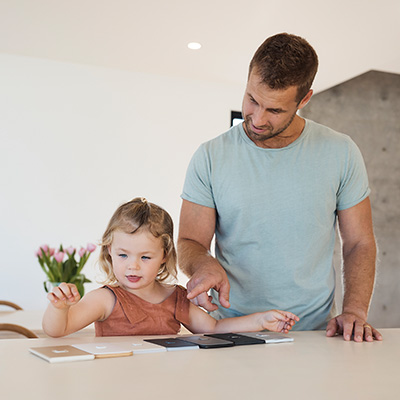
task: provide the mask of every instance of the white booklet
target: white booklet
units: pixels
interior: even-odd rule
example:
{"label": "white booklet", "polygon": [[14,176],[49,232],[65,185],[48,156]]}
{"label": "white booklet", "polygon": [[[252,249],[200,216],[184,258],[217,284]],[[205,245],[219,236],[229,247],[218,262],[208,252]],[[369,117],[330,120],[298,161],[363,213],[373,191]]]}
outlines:
{"label": "white booklet", "polygon": [[294,339],[291,337],[284,334],[279,333],[275,332],[270,332],[262,331],[260,332],[250,332],[242,333],[242,332],[239,334],[243,335],[264,340],[266,344],[273,343],[277,343],[292,342]]}
{"label": "white booklet", "polygon": [[166,352],[167,350],[165,347],[154,344],[140,339],[134,338],[132,338],[131,342],[125,342],[130,345],[133,350],[133,354],[154,353],[162,352]]}
{"label": "white booklet", "polygon": [[121,357],[126,356],[133,356],[133,351],[127,344],[123,343],[91,343],[87,343],[75,344],[71,345],[76,348],[92,354],[97,358]]}
{"label": "white booklet", "polygon": [[128,356],[134,354],[152,353],[159,352],[167,352],[166,348],[152,343],[146,342],[144,340],[132,337],[130,340],[118,342],[108,343],[87,343],[73,344],[73,346],[84,351],[94,354],[96,358],[112,357],[123,356]]}
{"label": "white booklet", "polygon": [[92,360],[96,357],[94,355],[69,345],[62,345],[60,346],[53,346],[35,347],[28,349],[31,353],[51,363],[68,362],[73,361],[77,361]]}

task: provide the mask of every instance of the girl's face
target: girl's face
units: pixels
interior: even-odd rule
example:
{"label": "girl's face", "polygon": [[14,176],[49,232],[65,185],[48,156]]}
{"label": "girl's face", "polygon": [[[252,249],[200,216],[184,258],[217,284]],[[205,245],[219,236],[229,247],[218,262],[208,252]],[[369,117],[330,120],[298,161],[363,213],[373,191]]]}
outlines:
{"label": "girl's face", "polygon": [[161,238],[156,238],[147,229],[142,229],[132,235],[121,231],[115,231],[113,235],[113,241],[108,250],[112,260],[113,270],[114,274],[122,288],[132,292],[144,289],[152,289],[156,283],[155,279],[159,271],[161,264],[165,262],[165,257],[164,250]]}

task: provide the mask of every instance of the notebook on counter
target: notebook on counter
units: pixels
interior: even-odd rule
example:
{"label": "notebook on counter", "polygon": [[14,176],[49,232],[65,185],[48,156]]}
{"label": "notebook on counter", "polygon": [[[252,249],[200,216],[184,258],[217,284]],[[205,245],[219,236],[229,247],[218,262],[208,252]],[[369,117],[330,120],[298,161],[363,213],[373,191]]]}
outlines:
{"label": "notebook on counter", "polygon": [[150,353],[163,352],[167,352],[166,348],[155,344],[144,341],[144,340],[132,337],[128,342],[128,340],[119,342],[107,343],[94,343],[74,344],[73,346],[80,349],[88,352],[94,354],[96,358],[127,356],[138,354]]}
{"label": "notebook on counter", "polygon": [[242,334],[234,333],[216,333],[214,334],[207,334],[204,336],[208,336],[233,342],[235,346],[246,345],[265,344],[265,341],[263,339],[247,336]]}
{"label": "notebook on counter", "polygon": [[72,345],[72,346],[78,349],[82,350],[95,356],[95,358],[103,358],[118,357],[131,356],[133,355],[133,351],[129,343],[84,343],[80,344],[76,344]]}
{"label": "notebook on counter", "polygon": [[58,363],[62,362],[79,361],[92,360],[96,357],[94,355],[70,345],[62,345],[60,346],[53,346],[35,347],[28,349],[31,353],[51,363]]}
{"label": "notebook on counter", "polygon": [[161,352],[165,352],[167,351],[166,347],[160,346],[160,345],[149,342],[143,340],[132,338],[132,340],[129,344],[133,350],[133,354],[155,353]]}
{"label": "notebook on counter", "polygon": [[199,346],[193,343],[188,342],[178,338],[172,338],[174,337],[170,338],[149,339],[145,339],[145,341],[154,344],[164,347],[167,351],[188,350],[192,350],[199,349]]}
{"label": "notebook on counter", "polygon": [[231,341],[221,339],[213,337],[206,336],[200,335],[195,335],[193,336],[183,336],[182,335],[181,340],[196,344],[197,345],[202,349],[206,349],[226,347],[233,347],[234,343]]}
{"label": "notebook on counter", "polygon": [[273,332],[248,332],[244,333],[240,333],[242,335],[254,338],[265,340],[265,343],[269,344],[272,343],[276,343],[293,342],[293,338],[284,334]]}

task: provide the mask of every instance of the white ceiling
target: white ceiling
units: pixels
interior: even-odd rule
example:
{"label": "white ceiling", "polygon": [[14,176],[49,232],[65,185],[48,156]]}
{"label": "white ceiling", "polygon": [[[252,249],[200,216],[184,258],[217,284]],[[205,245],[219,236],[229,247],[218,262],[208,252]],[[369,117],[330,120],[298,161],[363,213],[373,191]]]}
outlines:
{"label": "white ceiling", "polygon": [[[333,1],[309,0],[143,0],[0,0],[0,53],[44,58],[53,60],[198,79],[224,81],[244,85],[249,61],[257,47],[267,36],[284,31],[305,37],[315,48],[320,58],[320,68],[314,87],[316,91],[325,89],[372,69],[400,73],[400,53],[399,49],[400,29],[400,0],[339,0]],[[189,50],[186,46],[189,41],[200,41],[204,47],[198,51]]]}

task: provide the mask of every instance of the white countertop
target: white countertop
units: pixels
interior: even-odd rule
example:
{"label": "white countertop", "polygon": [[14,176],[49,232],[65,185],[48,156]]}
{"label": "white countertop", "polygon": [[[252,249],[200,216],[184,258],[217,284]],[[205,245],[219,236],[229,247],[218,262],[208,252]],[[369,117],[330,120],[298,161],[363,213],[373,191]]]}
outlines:
{"label": "white countertop", "polygon": [[215,349],[205,349],[134,355],[130,357],[113,358],[55,364],[51,364],[29,353],[29,347],[92,342],[118,342],[130,339],[128,337],[70,337],[55,339],[0,339],[0,385],[2,398],[9,400],[26,398],[35,399],[117,399],[128,397],[135,399],[223,399],[236,400],[293,398],[298,399],[353,400],[392,400],[399,397],[400,363],[400,329],[380,329],[385,339],[381,342],[367,343],[345,342],[341,337],[327,338],[324,331],[295,332],[289,333],[294,339],[293,343],[267,344]]}

